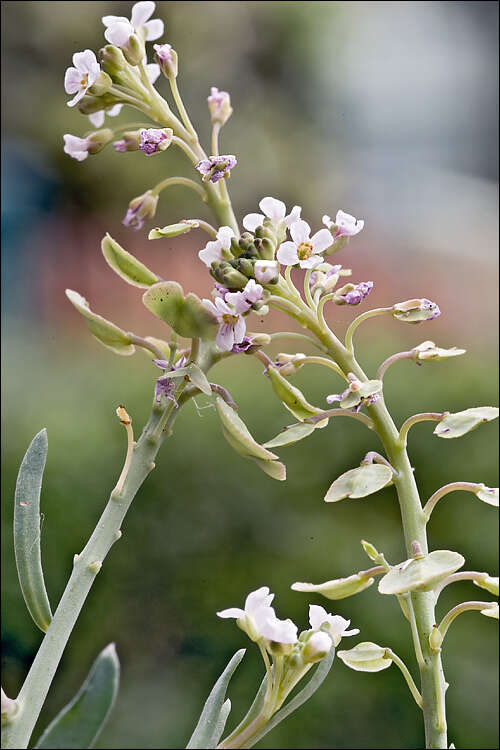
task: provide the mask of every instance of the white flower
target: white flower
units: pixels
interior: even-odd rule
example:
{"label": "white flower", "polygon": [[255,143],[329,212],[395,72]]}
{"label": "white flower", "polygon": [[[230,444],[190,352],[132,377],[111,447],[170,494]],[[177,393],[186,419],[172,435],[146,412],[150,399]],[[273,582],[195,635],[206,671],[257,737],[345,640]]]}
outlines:
{"label": "white flower", "polygon": [[262,284],[268,284],[277,279],[279,274],[279,265],[277,261],[256,260],[254,267],[255,278]]}
{"label": "white flower", "polygon": [[337,647],[343,637],[350,636],[359,634],[359,629],[347,630],[351,621],[338,616],[327,613],[325,609],[318,605],[310,605],[309,610],[309,620],[311,627],[315,630],[320,630],[323,625],[328,626],[325,629],[331,637],[335,646]]}
{"label": "white flower", "polygon": [[100,66],[93,51],[88,49],[84,51],[75,53],[72,58],[74,67],[68,67],[65,73],[64,83],[65,91],[69,94],[75,94],[74,98],[67,103],[70,108],[79,102],[83,97],[87,91],[95,82],[100,72]]}
{"label": "white flower", "polygon": [[[245,287],[240,294],[242,295],[245,300],[250,306],[257,302],[261,300],[263,295],[263,287],[259,284],[256,283],[254,279],[250,279],[247,283]],[[227,298],[231,295],[226,295],[226,300]]]}
{"label": "white flower", "polygon": [[246,332],[246,324],[242,314],[251,307],[241,292],[226,293],[224,300],[220,297],[216,297],[214,303],[207,299],[202,300],[205,305],[216,317],[220,325],[216,339],[216,343],[219,348],[224,351],[230,351],[234,345],[242,342]]}
{"label": "white flower", "polygon": [[290,214],[286,217],[286,205],[281,201],[271,197],[265,197],[260,201],[259,206],[263,214],[251,213],[246,215],[243,220],[243,225],[248,231],[253,232],[262,225],[266,217],[270,219],[275,225],[284,220],[287,227],[289,227],[300,218],[301,210],[301,206],[294,206]]}
{"label": "white flower", "polygon": [[317,232],[310,238],[311,229],[308,223],[302,220],[297,220],[290,226],[290,232],[293,241],[287,241],[282,243],[279,248],[277,254],[278,261],[284,265],[290,266],[299,264],[301,268],[311,269],[320,264],[323,260],[321,253],[332,245],[332,234],[326,229],[322,229]]}
{"label": "white flower", "polygon": [[78,137],[70,134],[66,134],[63,136],[64,140],[64,152],[78,161],[82,161],[87,158],[89,153],[88,151],[89,143],[88,139]]}
{"label": "white flower", "polygon": [[199,257],[209,269],[211,266],[212,262],[216,261],[220,262],[225,259],[224,251],[229,251],[231,240],[235,235],[232,229],[226,225],[218,229],[216,240],[208,242],[204,249],[203,249],[198,253]]}
{"label": "white flower", "polygon": [[117,116],[120,112],[122,108],[123,104],[117,104],[107,110],[102,110],[92,114],[88,116],[90,123],[96,128],[100,128],[104,124],[105,116],[106,115],[113,117]]}
{"label": "white flower", "polygon": [[338,228],[335,234],[335,238],[342,236],[354,236],[362,230],[364,226],[364,220],[358,220],[353,216],[344,212],[340,209],[337,213],[335,221],[332,221],[328,215],[323,216],[322,220],[326,227],[330,230],[334,225]]}
{"label": "white flower", "polygon": [[106,28],[105,37],[108,42],[120,47],[125,46],[131,34],[136,33],[140,34],[143,28],[146,41],[152,41],[158,39],[164,33],[164,25],[161,19],[149,20],[155,9],[155,2],[144,1],[136,3],[133,7],[130,20],[124,17],[114,16],[103,16],[102,21]]}
{"label": "white flower", "polygon": [[290,619],[284,620],[277,619],[273,607],[259,609],[255,614],[255,620],[257,625],[258,631],[262,637],[272,642],[286,644],[292,644],[297,642],[297,627]]}
{"label": "white flower", "polygon": [[258,640],[261,636],[257,625],[256,618],[259,612],[270,610],[274,615],[274,611],[270,605],[274,597],[269,591],[269,587],[261,587],[247,596],[245,602],[244,609],[236,608],[231,608],[218,612],[217,615],[223,619],[232,618],[237,619],[239,625],[249,636],[253,640]]}
{"label": "white flower", "polygon": [[328,634],[323,631],[319,631],[313,633],[306,643],[303,652],[303,656],[306,662],[311,662],[313,663],[319,661],[330,652],[332,645],[332,639]]}

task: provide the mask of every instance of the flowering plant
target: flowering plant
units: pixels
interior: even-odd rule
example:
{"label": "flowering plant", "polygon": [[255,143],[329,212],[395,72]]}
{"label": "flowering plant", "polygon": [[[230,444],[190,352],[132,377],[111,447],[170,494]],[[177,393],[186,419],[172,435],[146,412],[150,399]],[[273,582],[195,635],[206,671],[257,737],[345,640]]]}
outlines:
{"label": "flowering plant", "polygon": [[[26,748],[77,617],[112,545],[121,538],[121,524],[138,490],[153,468],[162,442],[173,434],[175,420],[188,400],[203,393],[215,408],[223,435],[232,449],[278,481],[286,480],[286,469],[275,450],[306,438],[339,416],[355,420],[378,437],[384,453],[369,451],[358,465],[335,479],[323,498],[328,503],[367,497],[385,487],[394,485],[399,501],[407,559],[393,565],[368,540],[361,543],[373,566],[320,584],[295,582],[292,589],[338,601],[363,592],[379,578],[378,593],[395,598],[409,627],[419,675],[417,682],[406,664],[387,646],[365,641],[337,653],[344,664],[355,671],[378,672],[396,663],[423,717],[427,748],[448,748],[442,649],[447,630],[460,613],[473,610],[498,620],[498,603],[488,600],[471,600],[456,605],[437,622],[436,607],[442,588],[458,580],[468,580],[491,595],[498,596],[498,579],[484,572],[462,571],[464,556],[453,550],[428,551],[427,526],[438,501],[455,490],[466,490],[485,503],[498,507],[498,490],[479,483],[457,481],[440,488],[422,505],[406,448],[410,427],[425,420],[437,423],[433,434],[444,439],[458,438],[499,415],[495,407],[478,406],[455,413],[426,412],[410,416],[398,430],[385,403],[384,376],[390,366],[404,359],[433,362],[465,353],[461,348],[443,349],[428,340],[385,360],[371,379],[357,363],[354,332],[366,320],[383,315],[414,325],[433,320],[441,313],[436,303],[422,297],[363,312],[349,324],[343,342],[325,321],[325,305],[363,305],[373,287],[373,281],[343,282],[353,272],[328,260],[363,229],[364,222],[341,210],[315,230],[301,216],[301,206],[288,211],[283,201],[268,196],[259,201],[260,212],[248,214],[239,222],[232,209],[227,180],[239,162],[234,154],[219,154],[220,131],[233,113],[229,94],[213,86],[207,100],[212,129],[210,153],[204,152],[177,87],[179,57],[170,44],[153,44],[155,62],[148,62],[147,43],[163,36],[163,21],[151,18],[156,7],[152,1],[135,3],[130,17],[104,16],[106,45],[96,55],[90,50],[76,53],[63,81],[72,106],[77,106],[94,128],[83,137],[64,135],[64,152],[81,163],[111,144],[120,155],[139,150],[144,157],[159,156],[170,147],[180,148],[192,166],[192,178],[170,176],[130,202],[123,224],[138,231],[155,216],[163,189],[178,185],[189,188],[212,210],[215,224],[193,217],[148,232],[151,240],[173,237],[200,229],[210,238],[197,255],[214,282],[210,300],[185,292],[178,282],[162,278],[106,234],[101,247],[106,262],[125,282],[142,290],[144,306],[169,327],[164,339],[128,332],[94,312],[78,291],[66,290],[69,301],[83,317],[92,335],[114,353],[129,357],[139,348],[151,355],[156,368],[151,416],[136,442],[130,415],[122,405],[116,411],[127,437],[125,465],[86,547],[74,558],[73,570],[54,615],[46,592],[40,554],[40,491],[47,453],[46,431],[36,434],[21,464],[15,496],[14,541],[20,584],[29,612],[45,637],[18,696],[13,700],[2,693],[3,747]],[[360,634],[342,617],[312,603],[309,608],[309,629],[299,632],[294,622],[277,618],[267,586],[248,594],[244,607],[219,610],[219,618],[231,618],[260,650],[266,673],[246,716],[231,733],[223,737],[231,705],[225,691],[245,651],[238,651],[213,687],[187,748],[249,748],[307,700],[327,677],[342,638]],[[100,653],[80,691],[44,731],[36,747],[92,747],[116,699],[120,667],[113,643]],[[241,355],[257,357],[279,402],[291,413],[295,421],[262,445],[254,439],[225,386],[209,380],[209,371],[219,360]],[[327,404],[340,403],[336,408],[315,407],[289,379],[298,369],[311,364],[323,366],[342,382],[344,389],[327,397]],[[269,335],[246,330],[255,315],[264,316],[271,307],[280,311],[308,332],[287,331]],[[104,127],[107,116],[116,117],[124,106],[138,109],[147,120],[139,125]],[[278,338],[312,346],[316,353],[280,352],[273,361],[264,350]],[[177,115],[154,85],[161,75],[168,80]]]}

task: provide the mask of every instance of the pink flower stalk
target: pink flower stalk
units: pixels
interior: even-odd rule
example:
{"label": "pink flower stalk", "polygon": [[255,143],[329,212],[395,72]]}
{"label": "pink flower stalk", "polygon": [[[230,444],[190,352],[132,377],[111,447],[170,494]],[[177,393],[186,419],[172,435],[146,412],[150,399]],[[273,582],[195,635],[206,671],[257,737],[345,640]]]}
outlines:
{"label": "pink flower stalk", "polygon": [[93,51],[88,49],[84,51],[75,53],[72,58],[74,67],[69,67],[66,71],[64,81],[64,86],[67,94],[75,94],[74,98],[67,103],[70,107],[75,106],[84,96],[88,90],[96,81],[100,72],[100,66]]}

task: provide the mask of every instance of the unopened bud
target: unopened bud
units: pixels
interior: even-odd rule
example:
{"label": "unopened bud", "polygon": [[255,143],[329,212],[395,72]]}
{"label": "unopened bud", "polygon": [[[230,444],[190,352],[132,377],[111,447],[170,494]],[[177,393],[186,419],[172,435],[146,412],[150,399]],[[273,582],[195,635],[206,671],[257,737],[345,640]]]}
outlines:
{"label": "unopened bud", "polygon": [[222,91],[215,87],[211,87],[211,93],[207,100],[212,124],[218,123],[222,126],[227,122],[233,111],[230,101],[230,96],[228,92]]}
{"label": "unopened bud", "polygon": [[124,132],[121,139],[112,143],[115,150],[122,153],[125,152],[131,152],[139,150],[140,144],[140,140],[141,130],[139,129],[137,130]]}
{"label": "unopened bud", "polygon": [[435,624],[429,636],[429,644],[432,651],[437,652],[441,651],[441,645],[443,640],[443,636]]}
{"label": "unopened bud", "polygon": [[314,663],[322,660],[330,651],[333,645],[332,640],[328,634],[321,631],[319,631],[312,634],[310,638],[307,641],[303,649],[302,654],[305,662]]}
{"label": "unopened bud", "polygon": [[131,34],[126,42],[122,47],[125,58],[131,65],[136,66],[142,61],[145,55],[145,46],[143,41],[137,34]]}
{"label": "unopened bud", "polygon": [[154,44],[153,48],[155,52],[155,58],[160,67],[161,70],[165,77],[171,80],[175,79],[178,74],[178,56],[175,50],[168,44]]}
{"label": "unopened bud", "polygon": [[276,284],[279,277],[279,265],[277,261],[271,260],[257,260],[254,267],[254,272],[256,280],[260,283],[265,285],[268,284]]}
{"label": "unopened bud", "polygon": [[361,544],[365,552],[370,559],[374,562],[379,562],[380,558],[380,555],[374,546],[370,543],[364,540],[361,540]]}
{"label": "unopened bud", "polygon": [[151,191],[147,191],[146,193],[134,199],[129,203],[129,207],[126,215],[122,223],[126,226],[136,229],[140,229],[144,224],[145,220],[153,218],[155,214],[158,201],[158,196],[153,194]]}
{"label": "unopened bud", "polygon": [[172,142],[173,132],[171,128],[149,128],[140,130],[140,138],[139,149],[149,156],[155,154],[165,151],[169,147]]}
{"label": "unopened bud", "polygon": [[124,425],[130,425],[132,421],[130,417],[125,409],[121,404],[116,410],[117,417],[119,418],[120,422]]}
{"label": "unopened bud", "polygon": [[111,76],[116,75],[117,72],[123,70],[127,67],[127,63],[121,49],[114,45],[108,44],[99,51],[99,55],[102,69]]}
{"label": "unopened bud", "polygon": [[88,150],[89,154],[96,154],[113,139],[113,132],[110,128],[105,128],[94,132],[87,137],[88,146]]}
{"label": "unopened bud", "polygon": [[101,70],[95,82],[88,90],[91,95],[96,96],[100,96],[106,93],[111,88],[112,84],[112,80],[110,76],[105,72]]}

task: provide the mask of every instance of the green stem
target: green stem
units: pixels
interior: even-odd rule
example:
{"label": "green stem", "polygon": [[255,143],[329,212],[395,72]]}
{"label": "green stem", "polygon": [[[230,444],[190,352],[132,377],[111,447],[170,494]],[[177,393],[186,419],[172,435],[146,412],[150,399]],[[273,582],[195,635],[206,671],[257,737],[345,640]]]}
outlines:
{"label": "green stem", "polygon": [[406,681],[412,695],[418,707],[422,709],[422,698],[408,669],[402,660],[390,649],[386,649],[386,655],[390,657],[393,662],[398,666],[402,673]]}
{"label": "green stem", "polygon": [[399,435],[399,439],[402,444],[406,446],[408,432],[412,426],[420,422],[427,421],[441,421],[447,414],[447,412],[443,413],[426,412],[424,413],[420,413],[412,416],[405,421],[402,426]]}
{"label": "green stem", "polygon": [[[14,721],[4,729],[2,747],[6,750],[18,750],[27,746],[68,640],[100,567],[105,559],[112,546],[121,537],[121,527],[126,514],[138,490],[154,467],[154,461],[162,442],[162,435],[155,437],[154,433],[165,412],[154,404],[151,416],[134,448],[128,471],[120,491],[113,491],[92,535],[81,553],[76,557],[70,578],[17,699],[19,706],[19,712]],[[173,414],[173,405],[169,404],[166,410],[168,414]]]}
{"label": "green stem", "polygon": [[389,307],[385,308],[379,308],[367,311],[353,320],[346,332],[345,341],[345,348],[351,352],[353,351],[353,337],[355,332],[359,325],[370,318],[382,315],[392,311],[393,307]]}
{"label": "green stem", "polygon": [[414,350],[409,350],[411,351],[400,352],[393,355],[386,359],[380,366],[378,370],[376,375],[376,379],[382,380],[385,373],[392,364],[402,360],[413,358],[414,354]]}
{"label": "green stem", "polygon": [[200,185],[189,178],[181,177],[169,177],[157,184],[150,192],[154,195],[158,195],[161,191],[170,186],[181,185],[188,187],[196,192],[205,204],[208,199],[206,190]]}
{"label": "green stem", "polygon": [[325,347],[314,339],[306,335],[299,332],[295,332],[277,332],[270,335],[271,342],[279,338],[299,339],[305,341],[314,346],[319,350],[323,352],[327,351]]}
{"label": "green stem", "polygon": [[[426,523],[412,467],[404,444],[382,397],[367,408],[374,427],[382,442],[389,462],[397,473],[393,479],[398,496],[408,557],[412,556],[412,542],[417,541],[425,555],[428,551]],[[431,654],[429,639],[435,620],[435,600],[433,592],[412,593],[413,614],[422,661],[420,665],[422,704],[427,748],[447,748],[447,734],[441,718],[444,708],[445,682],[442,673],[440,653]],[[345,372],[352,372],[364,383],[368,378],[357,362],[351,350],[341,344],[331,331],[304,305],[298,321],[310,330],[328,350],[331,357]],[[361,316],[351,326],[346,339],[347,344],[352,344],[352,335],[360,322],[374,315],[387,313],[393,308],[384,308]],[[441,676],[438,685],[434,676],[436,669]]]}
{"label": "green stem", "polygon": [[460,482],[453,482],[442,487],[435,492],[428,500],[424,507],[424,513],[427,520],[428,521],[436,505],[441,498],[452,492],[461,490],[476,493],[482,486],[476,483]]}
{"label": "green stem", "polygon": [[453,574],[442,580],[438,585],[434,587],[434,594],[437,599],[444,588],[452,583],[465,580],[480,581],[484,580],[488,578],[488,573],[475,571],[464,571],[462,572]]}
{"label": "green stem", "polygon": [[452,622],[461,614],[468,611],[479,611],[487,609],[494,606],[497,603],[493,602],[477,601],[469,601],[461,603],[453,608],[444,616],[438,627],[443,640]]}
{"label": "green stem", "polygon": [[198,143],[198,136],[191,122],[179,91],[176,78],[169,78],[169,81],[173,97],[183,123],[190,135],[190,139],[194,142]]}
{"label": "green stem", "polygon": [[356,413],[346,409],[335,408],[337,409],[327,410],[304,420],[304,422],[314,424],[324,420],[326,418],[341,416],[352,418],[363,423],[370,429],[374,429],[373,421],[368,417],[360,412]]}

